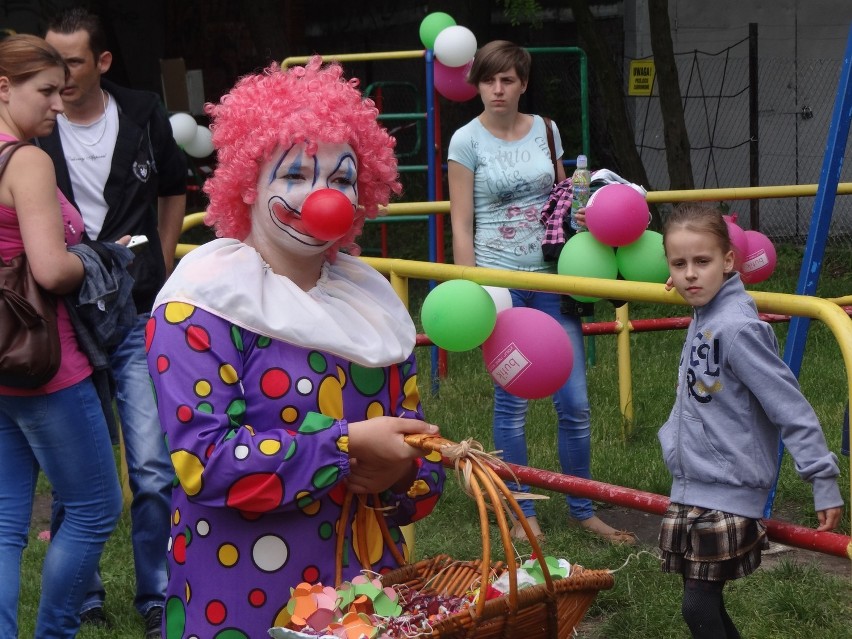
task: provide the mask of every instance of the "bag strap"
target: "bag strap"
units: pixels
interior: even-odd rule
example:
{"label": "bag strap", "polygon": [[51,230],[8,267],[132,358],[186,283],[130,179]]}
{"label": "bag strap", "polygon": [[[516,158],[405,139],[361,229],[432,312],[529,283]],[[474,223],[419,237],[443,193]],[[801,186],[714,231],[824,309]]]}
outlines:
{"label": "bag strap", "polygon": [[0,158],[3,158],[0,162],[0,179],[1,179],[7,167],[12,154],[20,148],[28,145],[31,143],[24,141],[11,141],[11,140],[3,143],[0,147]]}
{"label": "bag strap", "polygon": [[551,119],[547,117],[543,117],[546,128],[547,141],[550,154],[554,169],[554,184],[559,183],[557,167],[557,160],[555,154],[555,143],[551,123]]}

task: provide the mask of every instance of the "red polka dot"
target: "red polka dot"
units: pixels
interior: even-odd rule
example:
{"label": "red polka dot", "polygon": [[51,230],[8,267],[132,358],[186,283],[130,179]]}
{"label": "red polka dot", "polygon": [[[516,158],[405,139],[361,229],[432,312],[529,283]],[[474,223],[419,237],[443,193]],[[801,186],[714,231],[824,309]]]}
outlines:
{"label": "red polka dot", "polygon": [[273,368],[268,370],[262,375],[260,383],[261,390],[267,397],[274,398],[280,398],[288,392],[291,384],[290,376],[283,370],[279,368]]}
{"label": "red polka dot", "polygon": [[211,444],[206,448],[205,453],[205,457],[209,459],[215,449],[215,444]]}
{"label": "red polka dot", "polygon": [[413,518],[415,521],[424,517],[430,513],[433,509],[438,500],[438,495],[433,495],[422,500],[416,502],[415,507],[415,514]]}
{"label": "red polka dot", "polygon": [[312,584],[319,582],[320,575],[319,570],[316,566],[311,565],[306,567],[303,571],[302,576],[302,581]]}
{"label": "red polka dot", "polygon": [[335,505],[342,505],[347,491],[347,488],[344,482],[340,482],[332,488],[329,492],[329,497]]}
{"label": "red polka dot", "polygon": [[191,420],[193,416],[193,412],[191,407],[184,405],[182,405],[177,408],[176,415],[177,419],[182,423],[187,423]]}
{"label": "red polka dot", "polygon": [[188,327],[186,331],[186,338],[188,346],[193,350],[200,352],[206,351],[210,349],[210,335],[205,328],[194,325]]}
{"label": "red polka dot", "polygon": [[205,612],[208,622],[214,625],[218,625],[224,622],[227,614],[227,610],[222,602],[218,600],[212,600],[207,604]]}
{"label": "red polka dot", "polygon": [[228,492],[226,502],[227,506],[246,512],[259,513],[267,512],[279,507],[283,498],[284,490],[281,479],[276,475],[269,473],[260,473],[245,476],[234,482]]}
{"label": "red polka dot", "polygon": [[254,589],[249,592],[248,600],[251,606],[255,607],[259,607],[265,604],[267,599],[265,591],[258,589]]}
{"label": "red polka dot", "polygon": [[150,350],[151,344],[152,343],[155,330],[156,318],[151,317],[146,324],[145,329],[145,351],[147,354]]}
{"label": "red polka dot", "polygon": [[174,539],[172,550],[173,557],[176,563],[183,565],[186,559],[186,534],[178,534]]}
{"label": "red polka dot", "polygon": [[170,361],[168,357],[164,355],[159,355],[156,360],[156,364],[158,373],[163,373],[168,369],[170,365]]}

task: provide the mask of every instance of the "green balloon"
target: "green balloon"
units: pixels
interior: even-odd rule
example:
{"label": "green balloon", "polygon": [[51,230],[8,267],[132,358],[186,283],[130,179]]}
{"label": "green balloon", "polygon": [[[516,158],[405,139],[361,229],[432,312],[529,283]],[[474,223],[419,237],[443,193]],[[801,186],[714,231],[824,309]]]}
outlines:
{"label": "green balloon", "polygon": [[616,259],[619,272],[626,280],[656,283],[665,283],[670,275],[663,245],[663,237],[660,233],[647,229],[637,240],[630,244],[620,247],[616,253]]}
{"label": "green balloon", "polygon": [[426,297],[421,308],[421,322],[424,330],[433,343],[447,351],[460,352],[478,347],[491,335],[496,322],[496,307],[492,297],[482,286],[467,280],[450,280],[435,287]]}
{"label": "green balloon", "polygon": [[[571,237],[561,251],[557,267],[558,274],[564,275],[604,279],[616,279],[618,272],[615,255],[613,248],[600,242],[589,232],[580,232]],[[602,298],[576,295],[571,296],[581,302],[595,302]]]}
{"label": "green balloon", "polygon": [[433,49],[435,40],[440,32],[448,27],[456,25],[456,21],[449,14],[442,12],[434,12],[427,15],[422,21],[419,28],[419,33],[421,41],[426,49]]}

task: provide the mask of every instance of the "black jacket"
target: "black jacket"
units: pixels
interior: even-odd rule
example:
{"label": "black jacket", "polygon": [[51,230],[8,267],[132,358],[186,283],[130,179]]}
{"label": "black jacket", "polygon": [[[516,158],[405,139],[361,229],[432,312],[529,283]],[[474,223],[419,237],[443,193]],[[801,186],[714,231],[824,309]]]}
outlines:
{"label": "black jacket", "polygon": [[[104,196],[109,208],[98,240],[113,241],[125,235],[146,235],[149,241],[145,249],[137,254],[129,269],[135,281],[133,295],[138,313],[149,312],[158,291],[165,280],[165,266],[158,234],[158,197],[185,194],[187,173],[186,158],[174,140],[167,114],[158,96],[154,93],[123,88],[103,78],[101,86],[115,98],[119,113],[119,125],[110,174],[104,189]],[[54,161],[58,186],[68,199],[79,209],[76,203],[58,129],[56,126],[50,135],[35,141]],[[87,212],[80,211],[85,219]]]}

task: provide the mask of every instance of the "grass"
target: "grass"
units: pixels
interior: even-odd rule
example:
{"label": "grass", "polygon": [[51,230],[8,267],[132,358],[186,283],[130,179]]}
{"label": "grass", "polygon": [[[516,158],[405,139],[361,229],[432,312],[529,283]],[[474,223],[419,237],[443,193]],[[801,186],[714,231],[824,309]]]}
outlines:
{"label": "grass", "polygon": [[[683,331],[631,334],[635,420],[630,436],[624,441],[618,399],[615,340],[612,335],[595,337],[595,361],[588,371],[593,431],[593,476],[598,480],[667,495],[670,480],[661,458],[656,433],[671,409]],[[599,593],[578,635],[586,639],[671,639],[689,637],[680,615],[680,582],[676,577],[661,573],[653,548],[611,547],[567,525],[567,507],[561,494],[549,493],[550,499],[539,503],[539,519],[547,535],[546,552],[589,567],[617,569],[614,589]],[[726,605],[744,637],[798,638],[808,636],[847,637],[852,597],[851,581],[828,575],[816,565],[798,565],[783,560],[777,568],[762,569],[748,578],[731,583],[726,590]],[[449,376],[434,395],[428,381],[429,349],[420,349],[420,388],[427,419],[441,425],[443,435],[457,441],[471,436],[491,450],[491,387],[478,351],[449,354]],[[812,322],[799,382],[820,418],[830,447],[839,452],[841,419],[847,395],[846,376],[833,335],[822,324]],[[458,558],[481,557],[481,539],[473,502],[461,492],[450,474],[445,494],[432,515],[416,525],[415,553],[419,556],[446,553]],[[142,635],[142,621],[133,608],[134,582],[129,533],[129,516],[126,512],[105,551],[101,566],[108,593],[107,612],[113,623],[111,630],[82,629],[80,639],[136,639]],[[554,470],[559,469],[555,448],[555,413],[549,400],[530,402],[528,433],[530,466]],[[810,487],[798,478],[788,455],[781,470],[776,508],[784,520],[814,526]],[[20,614],[21,636],[32,636],[39,591],[40,565],[46,548],[34,529],[24,557]],[[837,297],[849,294],[852,252],[829,248],[825,258],[818,296]],[[788,293],[794,291],[802,255],[798,248],[780,246],[778,267],[773,277],[753,289]],[[686,314],[685,307],[631,305],[631,317],[660,317]],[[843,496],[848,498],[850,482],[848,460],[842,458],[840,483]],[[612,320],[614,311],[607,302],[599,302],[596,311],[599,321]],[[495,529],[492,533],[494,559],[503,554]],[[774,325],[783,346],[787,324]],[[839,532],[850,534],[848,511]],[[418,302],[413,303],[413,316],[418,317]]]}

